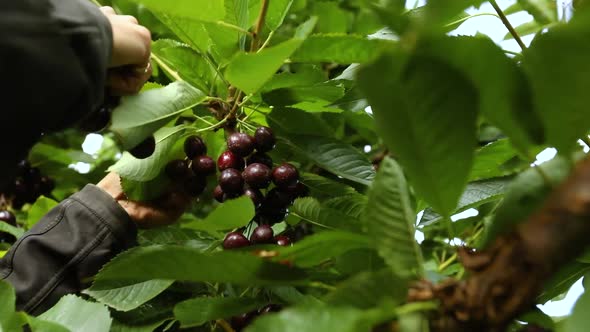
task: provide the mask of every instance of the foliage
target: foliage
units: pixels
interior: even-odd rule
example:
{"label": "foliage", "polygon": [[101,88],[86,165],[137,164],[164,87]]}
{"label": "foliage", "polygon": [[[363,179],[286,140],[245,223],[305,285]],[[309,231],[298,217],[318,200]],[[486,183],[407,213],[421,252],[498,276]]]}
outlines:
{"label": "foliage", "polygon": [[[85,134],[74,130],[47,135],[30,153],[29,160],[58,182],[52,197],[42,197],[17,212],[19,228],[0,224],[0,230],[18,237],[54,205],[89,182],[97,182],[107,169],[120,173],[127,196],[136,199],[154,199],[171,183],[163,173],[169,161],[183,157],[183,140],[194,134],[203,138],[214,161],[226,150],[225,136],[234,130],[252,135],[259,126],[271,126],[277,137],[276,149],[269,153],[276,166],[286,161],[296,166],[310,195],[294,200],[285,218],[272,226],[274,233],[288,235],[293,243],[287,247],[265,244],[227,251],[222,244],[226,233],[237,230],[250,236],[258,220],[258,211],[247,196],[220,203],[213,198],[214,180],[175,226],[141,231],[139,246],[121,254],[103,267],[82,297],[67,295],[53,308],[37,318],[14,312],[14,295],[6,283],[0,283],[0,326],[4,331],[28,323],[33,331],[228,331],[234,317],[248,312],[255,318],[245,331],[367,331],[395,320],[404,331],[428,331],[425,313],[437,306],[431,303],[414,306],[405,303],[409,283],[423,277],[434,282],[450,277],[464,279],[466,275],[455,253],[458,246],[481,248],[512,229],[536,209],[551,190],[568,176],[573,160],[583,155],[578,139],[589,142],[590,118],[586,89],[590,84],[589,44],[590,20],[581,9],[570,22],[559,22],[554,0],[519,0],[504,13],[527,11],[532,20],[514,29],[518,33],[535,37],[529,48],[515,55],[502,49],[486,36],[452,36],[447,33],[470,18],[464,10],[488,1],[431,2],[420,8],[405,8],[403,1],[317,0],[270,0],[235,0],[167,1],[145,0],[113,0],[108,3],[123,13],[134,15],[152,30],[154,76],[139,95],[124,98],[112,114],[111,126],[102,132],[103,144],[95,155],[84,154],[80,147]],[[585,257],[561,270],[537,299],[539,304],[558,297],[590,269]],[[563,331],[581,331],[587,324],[588,294],[584,294],[563,326]],[[137,159],[126,151],[153,134],[157,147],[151,158]],[[556,147],[560,156],[542,167],[531,166],[537,153],[548,147]],[[283,307],[279,313],[252,314],[269,303]],[[81,162],[89,164],[90,171],[83,175],[67,166]],[[547,323],[545,316],[529,314],[526,323]],[[475,208],[477,216],[455,220],[454,215]],[[424,240],[416,241],[417,230],[424,234]]]}

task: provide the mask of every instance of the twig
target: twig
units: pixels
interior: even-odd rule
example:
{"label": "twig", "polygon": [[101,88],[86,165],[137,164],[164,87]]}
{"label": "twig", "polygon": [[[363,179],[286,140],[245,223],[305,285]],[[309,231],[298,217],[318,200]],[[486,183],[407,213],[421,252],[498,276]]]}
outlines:
{"label": "twig", "polygon": [[235,330],[231,327],[229,323],[224,320],[223,320],[220,319],[215,322],[226,332],[235,332]]}
{"label": "twig", "polygon": [[460,23],[464,22],[472,18],[480,16],[493,16],[499,18],[500,18],[499,15],[492,13],[477,13],[457,20],[453,22],[446,24],[445,27],[449,27],[454,25]]}
{"label": "twig", "polygon": [[261,32],[264,25],[269,4],[269,0],[262,0],[262,4],[253,34],[253,36],[251,46],[251,52],[254,52],[258,50],[260,35]]}
{"label": "twig", "polygon": [[175,71],[171,68],[162,60],[159,57],[153,53],[151,53],[151,58],[155,60],[161,68],[162,68],[167,72],[177,81],[183,81],[183,79],[182,79],[177,71]]}
{"label": "twig", "polygon": [[489,2],[493,7],[508,30],[513,37],[519,45],[520,46],[523,51],[527,48],[526,46],[512,25],[509,21],[504,13],[495,0],[490,0]]}

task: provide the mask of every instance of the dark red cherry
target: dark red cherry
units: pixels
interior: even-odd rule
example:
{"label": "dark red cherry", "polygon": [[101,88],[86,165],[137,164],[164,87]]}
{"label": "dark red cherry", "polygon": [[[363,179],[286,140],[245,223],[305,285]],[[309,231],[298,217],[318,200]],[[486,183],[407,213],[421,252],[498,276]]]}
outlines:
{"label": "dark red cherry", "polygon": [[250,242],[242,233],[238,232],[232,232],[227,234],[223,242],[223,248],[226,249],[232,249],[244,247],[250,245]]}
{"label": "dark red cherry", "polygon": [[241,174],[237,169],[230,168],[222,171],[219,177],[218,182],[220,186],[224,193],[232,195],[233,194],[240,194],[243,192],[243,188],[244,182]]}
{"label": "dark red cherry", "polygon": [[254,244],[261,244],[272,243],[274,239],[273,238],[274,234],[273,230],[270,225],[263,224],[255,228],[250,238],[250,241]]}
{"label": "dark red cherry", "polygon": [[182,181],[190,175],[190,171],[188,167],[188,161],[177,159],[179,160],[173,160],[167,163],[165,170],[166,175],[172,180],[177,181]]}
{"label": "dark red cherry", "polygon": [[194,135],[187,138],[184,143],[184,150],[185,154],[189,159],[193,159],[198,156],[207,154],[207,148],[203,140],[199,137]]}
{"label": "dark red cherry", "polygon": [[264,200],[264,196],[261,192],[260,190],[252,188],[246,188],[244,191],[244,195],[250,198],[256,207],[260,206]]}
{"label": "dark red cherry", "polygon": [[225,151],[220,155],[218,159],[217,164],[219,171],[223,171],[227,169],[234,168],[232,169],[242,170],[244,167],[244,159],[238,156],[230,151]]}
{"label": "dark red cherry", "polygon": [[268,155],[264,153],[257,152],[248,157],[246,164],[249,165],[256,163],[260,163],[263,164],[272,169],[273,167],[273,160]]}
{"label": "dark red cherry", "polygon": [[207,156],[196,156],[192,161],[191,167],[194,173],[206,176],[210,175],[215,174],[216,170],[216,166],[215,162],[211,157]]}
{"label": "dark red cherry", "polygon": [[251,188],[255,188],[259,189],[266,188],[270,185],[271,181],[271,171],[266,165],[258,163],[249,165],[242,173],[242,176],[244,180]]}
{"label": "dark red cherry", "polygon": [[291,240],[287,236],[283,235],[279,235],[275,237],[275,243],[280,246],[288,246],[291,244]]}
{"label": "dark red cherry", "polygon": [[295,185],[299,179],[299,174],[297,169],[292,165],[288,163],[284,163],[276,168],[272,171],[272,177],[273,181],[277,187],[281,187],[284,188]]}
{"label": "dark red cherry", "polygon": [[227,140],[227,144],[228,150],[241,157],[245,157],[251,154],[254,150],[254,139],[247,134],[237,132],[230,135]]}
{"label": "dark red cherry", "polygon": [[51,193],[55,188],[55,181],[49,177],[47,176],[42,176],[40,182],[40,193],[46,196],[50,195]]}
{"label": "dark red cherry", "polygon": [[186,192],[193,197],[196,197],[202,194],[206,187],[206,183],[205,179],[200,176],[196,175],[191,175],[185,180],[184,185],[184,187]]}
{"label": "dark red cherry", "polygon": [[220,203],[224,202],[225,199],[224,198],[225,192],[224,194],[223,190],[220,185],[218,185],[214,188],[213,193],[213,195],[214,199]]}
{"label": "dark red cherry", "polygon": [[6,210],[2,210],[1,212],[0,210],[0,221],[6,222],[7,223],[13,226],[16,226],[16,219],[15,215],[11,212]]}
{"label": "dark red cherry", "polygon": [[264,126],[258,128],[255,133],[254,137],[255,143],[255,147],[258,152],[266,152],[271,150],[275,147],[276,141],[274,134],[271,128],[265,127]]}

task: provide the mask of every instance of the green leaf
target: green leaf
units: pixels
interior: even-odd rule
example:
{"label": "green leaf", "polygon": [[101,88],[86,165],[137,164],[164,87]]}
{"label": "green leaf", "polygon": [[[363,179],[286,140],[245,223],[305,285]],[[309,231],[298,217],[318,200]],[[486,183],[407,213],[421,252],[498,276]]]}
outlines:
{"label": "green leaf", "polygon": [[124,149],[127,150],[135,146],[141,142],[146,138],[165,125],[173,118],[188,109],[204,101],[206,97],[204,93],[185,82],[181,81],[172,83],[165,87],[158,89],[152,89],[133,96],[123,97],[121,103],[113,112],[111,118],[111,123],[109,130],[115,134],[120,141]]}
{"label": "green leaf", "polygon": [[529,48],[524,52],[523,65],[530,79],[534,98],[534,104],[543,121],[547,135],[547,143],[555,147],[562,153],[566,154],[574,148],[578,139],[587,133],[590,123],[587,106],[590,102],[590,96],[585,88],[590,84],[590,64],[587,60],[590,55],[590,44],[586,42],[590,36],[590,26],[588,17],[581,15],[574,18],[569,24],[555,27],[546,33],[540,35],[534,40]]}
{"label": "green leaf", "polygon": [[376,178],[369,190],[368,195],[369,200],[366,209],[364,220],[368,233],[371,237],[373,245],[386,262],[398,275],[403,276],[411,274],[422,275],[422,255],[421,250],[415,239],[415,215],[412,211],[408,189],[404,176],[400,167],[393,159],[386,157],[382,162]]}
{"label": "green leaf", "polygon": [[582,263],[574,261],[569,263],[563,267],[548,280],[544,285],[544,290],[537,298],[537,303],[542,304],[554,299],[559,296],[568,292],[572,285],[586,275],[590,270],[590,265],[586,263]]}
{"label": "green leaf", "polygon": [[364,185],[369,185],[374,177],[375,173],[372,165],[365,155],[350,145],[327,137],[289,135],[287,143],[295,150],[303,154],[318,165],[326,170],[344,178]]}
{"label": "green leaf", "polygon": [[18,317],[15,312],[15,306],[16,296],[13,287],[8,283],[3,280],[0,280],[0,330],[5,331],[17,331],[22,330],[20,322]]}
{"label": "green leaf", "polygon": [[329,198],[341,195],[349,195],[357,193],[355,189],[349,186],[313,173],[302,173],[300,181],[306,185],[311,191],[311,195],[315,198]]}
{"label": "green leaf", "polygon": [[558,20],[557,7],[557,3],[552,0],[518,0],[518,2],[522,7],[525,10],[533,16],[538,23],[545,24],[555,22]]}
{"label": "green leaf", "polygon": [[368,39],[361,36],[342,34],[329,34],[325,35],[313,35],[307,38],[298,50],[292,55],[291,60],[295,62],[326,62],[343,64],[362,63],[368,62],[376,58],[384,50],[395,46],[396,44],[390,41],[381,39]]}
{"label": "green leaf", "polygon": [[443,25],[451,21],[460,13],[464,10],[472,6],[478,6],[485,1],[483,0],[457,0],[452,2],[438,1],[434,1],[425,6],[426,14],[421,22],[423,24],[427,24],[436,27]]}
{"label": "green leaf", "polygon": [[275,73],[302,43],[307,36],[307,30],[311,28],[315,23],[316,19],[312,18],[301,26],[299,32],[294,38],[272,47],[268,48],[256,53],[240,53],[232,59],[225,71],[225,77],[228,81],[241,90],[249,94],[259,91],[266,82],[270,80]]}
{"label": "green leaf", "polygon": [[300,267],[311,267],[355,249],[364,248],[369,248],[371,245],[368,238],[363,235],[348,232],[336,231],[325,231],[306,237],[292,246],[283,248],[279,248],[275,250],[278,254],[275,259],[278,261],[288,261]]}
{"label": "green leaf", "polygon": [[517,13],[523,11],[522,5],[520,3],[516,2],[505,9],[503,11],[505,15],[509,15]]}
{"label": "green leaf", "polygon": [[546,196],[553,190],[554,186],[563,181],[570,172],[572,166],[571,161],[566,158],[559,156],[551,160],[538,166],[551,183],[546,183],[544,178],[537,169],[531,168],[518,175],[506,189],[506,193],[502,203],[497,209],[490,226],[486,231],[483,242],[484,246],[488,244],[500,234],[510,231],[517,224],[525,221],[527,217],[541,206]]}
{"label": "green leaf", "polygon": [[[263,99],[267,104],[275,106],[284,106],[307,102],[317,104],[321,106],[327,106],[343,97],[345,93],[345,89],[343,85],[335,81],[327,81],[329,82],[319,83],[314,85],[276,89],[270,92],[263,94]],[[334,108],[329,112],[340,112],[340,110]]]}
{"label": "green leaf", "polygon": [[18,228],[7,223],[1,221],[0,226],[0,232],[2,232],[7,233],[12,235],[17,239],[21,237],[25,232],[25,230],[21,228]]}
{"label": "green leaf", "polygon": [[588,323],[588,313],[590,309],[590,292],[585,291],[576,302],[571,315],[567,320],[565,326],[565,332],[583,332],[587,331]]}
{"label": "green leaf", "polygon": [[224,1],[198,0],[177,0],[173,2],[166,2],[158,0],[130,0],[136,3],[141,4],[154,11],[165,13],[170,15],[189,18],[197,20],[212,21],[222,20],[225,15]]}
{"label": "green leaf", "polygon": [[371,331],[371,326],[374,322],[369,312],[347,307],[331,307],[320,305],[305,304],[299,307],[288,308],[276,314],[259,317],[249,326],[245,330],[245,332],[274,332],[278,331],[285,332],[323,332],[327,331],[350,332],[367,332]]}
{"label": "green leaf", "polygon": [[31,207],[28,211],[26,225],[27,229],[31,228],[44,216],[52,209],[59,204],[55,200],[48,198],[44,196],[40,196]]}
{"label": "green leaf", "polygon": [[32,148],[28,155],[28,159],[31,164],[35,166],[41,166],[48,163],[55,163],[63,166],[67,166],[73,163],[80,162],[92,163],[96,161],[92,156],[81,151],[59,148],[53,145],[44,143],[37,143]]}
{"label": "green leaf", "polygon": [[469,177],[469,181],[476,181],[511,175],[522,169],[508,166],[508,162],[518,157],[518,153],[512,146],[508,139],[502,139],[484,146],[476,151],[474,163]]}
{"label": "green leaf", "polygon": [[121,311],[130,311],[149,301],[172,285],[173,281],[167,280],[151,280],[130,285],[119,285],[115,282],[111,283],[104,283],[96,282],[88,289],[83,292],[91,296],[98,301],[115,309]]}
{"label": "green leaf", "polygon": [[[179,245],[186,244],[190,241],[194,248],[197,242],[201,244],[203,248],[208,248],[214,243],[214,238],[211,237],[200,232],[189,229],[181,228],[177,225],[170,225],[172,226],[153,228],[154,229],[141,230],[138,236],[138,240],[139,244],[144,246],[162,244],[175,244]],[[181,217],[178,224],[180,224],[184,222],[183,218]],[[194,218],[191,213],[190,217]]]}
{"label": "green leaf", "polygon": [[416,192],[428,202],[436,211],[444,215],[449,215],[455,208],[458,200],[466,184],[473,159],[473,152],[476,140],[477,94],[470,82],[459,72],[435,59],[417,58],[404,69],[403,54],[392,55],[381,58],[360,72],[359,84],[371,104],[379,132],[387,146],[396,156],[406,172]]}
{"label": "green leaf", "polygon": [[291,214],[313,224],[330,229],[334,229],[354,231],[360,230],[361,226],[359,219],[352,216],[350,216],[343,211],[322,205],[319,201],[312,197],[297,198],[289,210]]}
{"label": "green leaf", "polygon": [[360,273],[338,285],[336,289],[327,295],[324,299],[328,304],[336,306],[352,306],[363,309],[368,309],[377,306],[384,300],[391,301],[396,305],[406,302],[408,288],[407,281],[399,277],[390,269],[385,269],[377,272],[365,271]]}
{"label": "green leaf", "polygon": [[[507,187],[511,182],[512,178],[500,178],[484,181],[479,181],[468,184],[459,201],[457,208],[453,213],[453,214],[461,212],[471,208],[477,207],[487,203],[499,200],[503,197]],[[430,209],[427,209],[420,221],[420,226],[427,226],[443,220],[444,218]]]}
{"label": "green leaf", "polygon": [[290,9],[293,2],[293,0],[274,0],[269,2],[268,7],[265,23],[269,30],[273,31],[278,29],[282,25],[283,21]]}
{"label": "green leaf", "polygon": [[267,120],[269,124],[280,135],[283,131],[291,134],[308,135],[329,136],[333,136],[334,132],[333,128],[318,114],[314,114],[300,110],[291,108],[278,107],[273,109],[271,113],[267,115]]}
{"label": "green leaf", "polygon": [[251,311],[264,305],[263,302],[248,298],[238,297],[233,298],[197,298],[178,303],[174,308],[174,314],[176,318],[181,324],[182,327],[186,327],[199,326],[213,320],[220,319],[226,319],[236,315]]}
{"label": "green leaf", "polygon": [[214,72],[209,65],[201,55],[187,45],[173,40],[164,39],[160,39],[152,43],[152,53],[157,56],[167,65],[177,71],[181,78],[202,91],[208,91],[212,83]]}
{"label": "green leaf", "polygon": [[244,196],[239,198],[226,201],[210,213],[205,220],[201,220],[182,225],[185,227],[198,230],[213,231],[229,230],[247,225],[252,220],[255,215],[255,210],[251,198]]}
{"label": "green leaf", "polygon": [[173,16],[162,12],[154,11],[154,13],[158,19],[168,27],[180,40],[199,52],[203,57],[207,54],[212,43],[202,21],[193,20],[188,18]]}
{"label": "green leaf", "polygon": [[112,325],[110,332],[152,332],[156,330],[156,328],[163,324],[167,320],[156,321],[156,322],[143,325],[127,325],[122,323],[115,320]]}
{"label": "green leaf", "polygon": [[161,174],[163,169],[168,162],[173,159],[180,156],[182,152],[177,146],[178,151],[174,152],[174,148],[183,136],[187,128],[184,126],[179,126],[175,127],[166,127],[159,130],[154,134],[156,142],[156,148],[153,154],[149,157],[145,159],[137,159],[127,152],[123,154],[122,158],[109,168],[109,170],[117,173],[123,178],[130,180],[139,181],[143,182],[154,179]]}
{"label": "green leaf", "polygon": [[[545,26],[536,21],[529,21],[531,22],[526,22],[514,28],[518,35],[522,37],[532,34],[534,34],[546,28]],[[509,32],[504,36],[504,40],[509,40],[514,38],[514,35]]]}
{"label": "green leaf", "polygon": [[53,322],[42,320],[28,315],[27,319],[29,327],[32,332],[73,332],[73,331],[61,325]]}
{"label": "green leaf", "polygon": [[251,285],[287,284],[297,284],[305,281],[306,275],[302,270],[271,262],[247,252],[235,251],[227,251],[211,253],[203,253],[200,249],[175,246],[152,246],[148,247],[135,248],[121,254],[107,264],[96,276],[96,280],[100,281],[119,280],[135,283],[142,280],[160,279],[186,281],[223,282]]}
{"label": "green leaf", "polygon": [[50,309],[39,316],[39,319],[56,323],[62,325],[72,331],[99,332],[108,332],[110,328],[112,320],[107,308],[101,304],[88,302],[74,295],[66,295],[60,299],[58,303]]}

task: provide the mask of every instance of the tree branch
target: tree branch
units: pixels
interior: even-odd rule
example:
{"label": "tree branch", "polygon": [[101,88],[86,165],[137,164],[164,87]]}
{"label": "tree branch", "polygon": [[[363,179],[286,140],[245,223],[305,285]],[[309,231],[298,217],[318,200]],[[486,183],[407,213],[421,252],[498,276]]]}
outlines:
{"label": "tree branch", "polygon": [[491,4],[510,33],[519,45],[520,46],[523,51],[527,48],[526,46],[512,25],[509,21],[504,13],[495,0],[489,0],[490,4]]}

